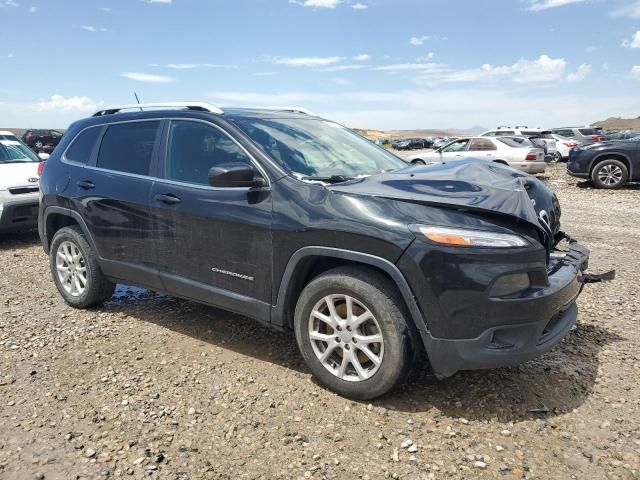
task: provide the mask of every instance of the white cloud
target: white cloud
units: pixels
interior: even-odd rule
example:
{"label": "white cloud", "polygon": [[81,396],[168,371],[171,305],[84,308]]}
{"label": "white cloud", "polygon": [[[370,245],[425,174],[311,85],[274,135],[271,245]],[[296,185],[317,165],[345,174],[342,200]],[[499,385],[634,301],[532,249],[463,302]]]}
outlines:
{"label": "white cloud", "polygon": [[566,61],[562,58],[555,59],[542,54],[538,59],[532,60],[522,58],[512,65],[494,66],[490,64],[484,64],[480,68],[457,70],[441,64],[417,64],[424,67],[414,67],[413,70],[423,70],[416,80],[420,83],[431,84],[486,81],[497,79],[508,79],[516,83],[531,83],[559,81],[563,79],[566,67]]}
{"label": "white cloud", "polygon": [[636,18],[636,19],[640,18],[640,0],[634,0],[624,6],[618,8],[610,14],[614,17],[623,17]]}
{"label": "white cloud", "polygon": [[368,54],[362,54],[352,57],[352,60],[357,61],[367,61],[371,59],[371,56]]}
{"label": "white cloud", "polygon": [[273,76],[277,75],[277,72],[270,71],[266,71],[264,72],[256,72],[252,75],[256,76],[263,77]]}
{"label": "white cloud", "polygon": [[[180,70],[181,69],[209,68],[223,68],[227,69],[234,68],[239,68],[235,65],[225,65],[205,63],[171,63],[166,65],[167,68]],[[158,64],[153,64],[150,66],[158,66]]]}
{"label": "white cloud", "polygon": [[339,5],[343,0],[290,0],[289,3],[300,5],[305,7],[322,8],[330,8],[332,9]]}
{"label": "white cloud", "polygon": [[622,44],[622,46],[629,48],[640,48],[640,30],[636,32],[635,33],[630,40],[625,39]]}
{"label": "white cloud", "polygon": [[369,8],[368,5],[361,3],[357,3],[351,6],[353,7],[350,8],[357,10],[364,10]]}
{"label": "white cloud", "polygon": [[532,11],[540,11],[563,6],[571,4],[581,3],[587,0],[530,0],[529,2],[530,4],[527,10]]}
{"label": "white cloud", "polygon": [[13,0],[0,0],[0,8],[8,6],[11,7],[18,7],[19,5],[18,3]]}
{"label": "white cloud", "polygon": [[639,80],[640,80],[640,65],[636,66],[633,66],[631,70],[631,74],[634,79]]}
{"label": "white cloud", "polygon": [[142,0],[146,3],[151,4],[171,4],[172,2],[172,0]]}
{"label": "white cloud", "polygon": [[53,95],[49,100],[35,103],[30,106],[32,110],[40,112],[58,111],[69,112],[85,112],[97,109],[99,105],[96,101],[86,96],[75,96],[66,98],[61,95]]}
{"label": "white cloud", "polygon": [[90,32],[94,32],[98,31],[96,28],[96,27],[88,25],[83,25],[79,27],[82,29]]}
{"label": "white cloud", "polygon": [[173,82],[173,78],[167,76],[159,75],[148,74],[137,72],[126,72],[121,74],[121,76],[129,79],[142,82],[155,83],[168,83]]}
{"label": "white cloud", "polygon": [[341,62],[344,58],[336,56],[332,56],[328,57],[291,57],[279,58],[277,57],[273,59],[273,63],[277,65],[284,65],[294,67],[319,67],[331,65]]}
{"label": "white cloud", "polygon": [[386,65],[375,67],[374,70],[391,72],[392,73],[397,73],[409,71],[429,71],[433,73],[445,73],[450,71],[449,67],[444,64],[418,62],[416,63],[403,63]]}
{"label": "white cloud", "polygon": [[581,64],[576,71],[567,75],[566,80],[569,82],[577,82],[585,79],[592,71],[592,67],[587,64]]}
{"label": "white cloud", "polygon": [[433,59],[435,55],[433,52],[429,52],[428,54],[423,56],[416,59],[416,61],[420,63],[429,62]]}
{"label": "white cloud", "polygon": [[351,64],[347,65],[339,65],[327,67],[317,68],[313,71],[324,72],[340,72],[345,71],[360,70],[365,68],[365,64],[356,64],[352,65]]}
{"label": "white cloud", "polygon": [[99,11],[109,13],[107,12],[111,12],[111,8],[107,7],[101,7],[100,6]]}
{"label": "white cloud", "polygon": [[341,86],[349,86],[353,84],[354,83],[350,80],[342,78],[334,78],[330,80],[335,84]]}
{"label": "white cloud", "polygon": [[597,46],[589,46],[585,48],[586,53],[592,53],[598,50],[599,47]]}
{"label": "white cloud", "polygon": [[38,7],[34,6],[32,6],[29,8],[29,12],[32,13],[36,13],[38,11]]}
{"label": "white cloud", "polygon": [[15,54],[13,52],[9,52],[11,53],[8,53],[7,58],[9,58],[10,59],[15,57]]}
{"label": "white cloud", "polygon": [[409,41],[410,44],[415,46],[419,46],[423,45],[425,41],[430,39],[430,37],[428,36],[413,36]]}
{"label": "white cloud", "polygon": [[[212,101],[222,104],[245,106],[298,105],[307,107],[326,117],[354,127],[388,129],[443,128],[479,125],[491,126],[521,122],[546,128],[566,124],[583,125],[609,116],[636,117],[640,108],[640,97],[608,92],[598,96],[546,89],[541,92],[510,90],[501,85],[492,88],[466,88],[420,89],[393,91],[376,91],[346,90],[336,93],[298,92],[265,94],[261,92],[218,92],[212,95]],[[637,70],[640,81],[640,64]]]}

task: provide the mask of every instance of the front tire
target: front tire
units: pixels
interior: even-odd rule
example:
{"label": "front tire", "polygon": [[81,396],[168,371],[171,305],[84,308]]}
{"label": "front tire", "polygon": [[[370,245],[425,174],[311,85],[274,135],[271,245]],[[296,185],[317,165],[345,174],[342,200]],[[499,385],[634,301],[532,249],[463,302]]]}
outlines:
{"label": "front tire", "polygon": [[628,179],[628,169],[624,163],[615,159],[607,159],[598,163],[592,170],[591,178],[594,185],[599,188],[608,189],[615,189],[620,187],[626,183]]}
{"label": "front tire", "polygon": [[103,302],[112,296],[116,286],[105,277],[100,268],[95,254],[88,243],[79,227],[72,226],[63,228],[56,232],[51,243],[50,256],[50,268],[55,285],[66,303],[75,308],[84,309]]}
{"label": "front tire", "polygon": [[350,267],[339,267],[323,274],[308,284],[299,297],[295,311],[294,324],[297,342],[305,362],[319,382],[343,396],[360,400],[369,400],[383,395],[404,381],[408,373],[412,354],[410,335],[404,311],[404,302],[393,284],[381,274],[373,270]]}

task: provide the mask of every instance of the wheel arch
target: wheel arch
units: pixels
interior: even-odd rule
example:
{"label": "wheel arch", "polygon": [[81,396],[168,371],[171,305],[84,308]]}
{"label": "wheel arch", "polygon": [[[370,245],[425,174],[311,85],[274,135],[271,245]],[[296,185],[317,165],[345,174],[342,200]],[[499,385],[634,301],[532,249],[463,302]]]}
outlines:
{"label": "wheel arch", "polygon": [[634,173],[632,170],[632,163],[629,158],[625,155],[621,153],[602,153],[593,159],[589,168],[589,177],[591,177],[596,166],[601,162],[605,160],[616,160],[620,161],[626,165],[629,176],[629,180],[630,179],[634,178]]}
{"label": "wheel arch", "polygon": [[95,244],[86,224],[78,212],[62,207],[51,206],[47,208],[44,213],[44,220],[42,225],[44,229],[42,237],[43,247],[47,255],[50,251],[50,246],[55,233],[62,228],[75,225],[81,229],[87,241],[96,254],[98,254]]}
{"label": "wheel arch", "polygon": [[410,329],[423,333],[426,329],[426,323],[407,280],[395,264],[381,257],[354,251],[329,247],[323,247],[309,246],[296,251],[291,257],[286,267],[279,287],[275,305],[272,312],[272,322],[284,328],[291,328],[293,324],[293,314],[298,295],[310,281],[322,273],[338,266],[347,265],[359,265],[377,270],[386,276],[395,285],[402,296],[409,314],[411,323]]}

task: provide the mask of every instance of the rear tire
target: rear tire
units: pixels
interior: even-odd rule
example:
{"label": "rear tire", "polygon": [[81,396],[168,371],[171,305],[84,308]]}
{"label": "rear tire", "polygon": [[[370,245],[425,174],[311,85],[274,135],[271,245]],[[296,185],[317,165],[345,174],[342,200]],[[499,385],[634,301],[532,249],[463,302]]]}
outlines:
{"label": "rear tire", "polygon": [[86,240],[80,228],[76,226],[69,226],[56,231],[51,244],[50,255],[50,268],[55,285],[66,303],[75,308],[84,309],[103,302],[113,295],[115,288],[115,284],[108,280],[104,275],[98,264],[97,257]]}
{"label": "rear tire", "polygon": [[596,187],[604,189],[615,189],[620,187],[626,183],[628,179],[628,169],[624,163],[615,159],[606,159],[596,164],[591,173],[591,180]]}
{"label": "rear tire", "polygon": [[294,326],[297,342],[305,362],[320,383],[343,396],[360,400],[369,400],[383,395],[404,381],[409,372],[412,355],[411,339],[402,298],[393,284],[383,275],[373,270],[354,267],[339,267],[323,274],[311,281],[301,293],[295,309]]}

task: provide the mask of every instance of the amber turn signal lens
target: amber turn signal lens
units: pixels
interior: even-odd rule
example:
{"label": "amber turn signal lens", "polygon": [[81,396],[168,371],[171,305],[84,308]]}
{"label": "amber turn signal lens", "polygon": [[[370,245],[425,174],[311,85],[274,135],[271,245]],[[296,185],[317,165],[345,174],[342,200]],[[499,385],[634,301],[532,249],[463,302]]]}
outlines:
{"label": "amber turn signal lens", "polygon": [[423,232],[424,235],[430,240],[437,243],[443,244],[463,246],[468,246],[472,245],[470,240],[461,236],[449,234],[432,232]]}

